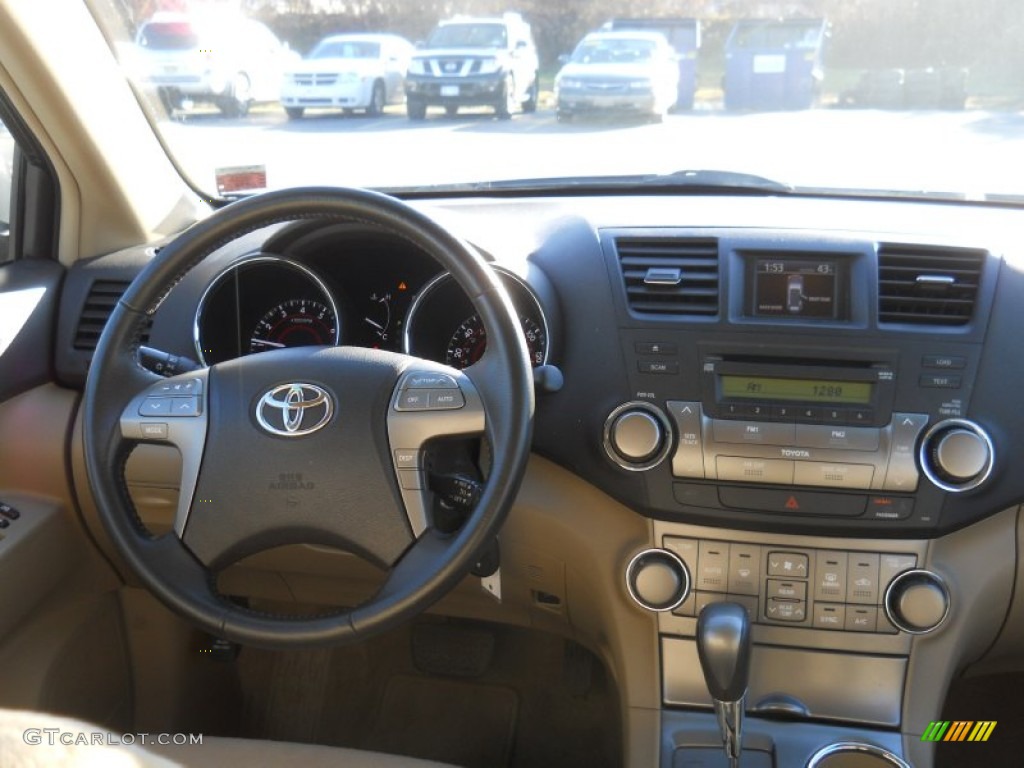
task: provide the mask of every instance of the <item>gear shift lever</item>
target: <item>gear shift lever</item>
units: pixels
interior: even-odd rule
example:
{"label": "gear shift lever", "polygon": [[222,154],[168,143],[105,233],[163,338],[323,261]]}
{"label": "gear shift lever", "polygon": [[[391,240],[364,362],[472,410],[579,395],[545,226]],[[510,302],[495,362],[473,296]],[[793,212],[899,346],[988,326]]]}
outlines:
{"label": "gear shift lever", "polygon": [[749,617],[745,609],[737,603],[710,603],[703,608],[698,619],[696,634],[697,649],[705,680],[712,698],[730,768],[738,767],[741,748],[742,723],[749,676],[751,650]]}

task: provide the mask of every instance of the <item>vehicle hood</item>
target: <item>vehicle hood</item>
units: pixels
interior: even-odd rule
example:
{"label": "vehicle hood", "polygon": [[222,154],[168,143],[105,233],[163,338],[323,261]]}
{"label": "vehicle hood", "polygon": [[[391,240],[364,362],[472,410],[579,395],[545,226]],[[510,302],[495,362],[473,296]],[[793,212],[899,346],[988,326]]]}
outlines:
{"label": "vehicle hood", "polygon": [[435,48],[433,49],[423,49],[415,53],[413,58],[418,59],[429,59],[443,57],[452,57],[499,58],[505,56],[506,52],[502,49],[478,48]]}
{"label": "vehicle hood", "polygon": [[619,79],[635,77],[649,77],[656,76],[661,70],[652,63],[611,63],[591,64],[571,63],[565,65],[558,74],[558,78],[567,77],[593,79],[603,78],[614,79]]}
{"label": "vehicle hood", "polygon": [[286,74],[307,73],[342,73],[369,74],[379,71],[381,67],[379,60],[375,59],[328,58],[302,60],[291,64],[286,69]]}

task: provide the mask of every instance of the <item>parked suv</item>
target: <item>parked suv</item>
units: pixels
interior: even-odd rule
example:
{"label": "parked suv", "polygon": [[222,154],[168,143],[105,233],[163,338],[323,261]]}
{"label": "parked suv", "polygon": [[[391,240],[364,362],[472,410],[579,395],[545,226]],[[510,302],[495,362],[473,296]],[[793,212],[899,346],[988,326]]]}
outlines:
{"label": "parked suv", "polygon": [[443,106],[449,115],[455,115],[461,106],[493,106],[498,117],[506,120],[516,111],[534,112],[538,99],[538,57],[529,25],[517,13],[506,13],[500,17],[490,18],[455,17],[439,24],[411,61],[406,83],[408,116],[414,120],[424,119],[428,105]]}
{"label": "parked suv", "polygon": [[280,41],[264,24],[236,16],[195,16],[160,12],[142,24],[136,37],[138,74],[144,87],[155,87],[168,109],[179,108],[191,101],[212,101],[224,115],[235,117],[245,115],[253,101],[278,101],[284,68],[299,60],[299,56]]}

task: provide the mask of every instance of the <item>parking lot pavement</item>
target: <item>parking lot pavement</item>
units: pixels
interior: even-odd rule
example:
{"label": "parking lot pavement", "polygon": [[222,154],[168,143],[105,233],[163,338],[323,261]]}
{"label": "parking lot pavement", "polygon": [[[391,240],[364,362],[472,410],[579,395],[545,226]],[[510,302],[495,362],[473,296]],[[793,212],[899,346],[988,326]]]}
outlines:
{"label": "parking lot pavement", "polygon": [[212,190],[215,167],[266,165],[269,187],[321,184],[386,187],[522,178],[657,173],[688,169],[718,169],[752,173],[802,186],[1009,194],[1017,190],[1024,170],[1024,116],[1019,113],[961,112],[886,112],[870,110],[811,110],[798,112],[736,113],[704,111],[668,116],[662,124],[608,118],[559,123],[550,109],[501,121],[485,110],[467,111],[449,119],[440,110],[421,122],[408,121],[401,107],[391,107],[377,118],[324,112],[291,122],[276,108],[255,109],[246,119],[223,119],[215,113],[196,113],[162,123],[173,147],[177,147],[184,167],[201,188]]}

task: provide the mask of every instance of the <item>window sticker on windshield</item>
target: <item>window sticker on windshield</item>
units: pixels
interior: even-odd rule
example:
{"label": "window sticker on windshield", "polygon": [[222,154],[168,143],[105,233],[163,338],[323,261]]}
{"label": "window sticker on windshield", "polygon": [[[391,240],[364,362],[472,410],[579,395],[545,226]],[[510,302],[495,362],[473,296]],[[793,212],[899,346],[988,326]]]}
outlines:
{"label": "window sticker on windshield", "polygon": [[253,165],[251,166],[237,166],[217,169],[215,173],[218,192],[222,195],[243,192],[251,192],[267,189],[266,167],[262,165]]}

